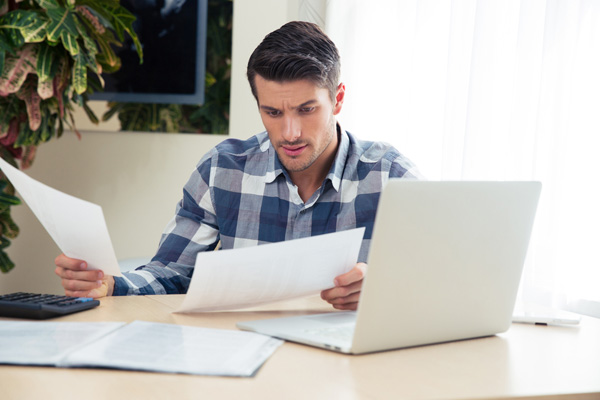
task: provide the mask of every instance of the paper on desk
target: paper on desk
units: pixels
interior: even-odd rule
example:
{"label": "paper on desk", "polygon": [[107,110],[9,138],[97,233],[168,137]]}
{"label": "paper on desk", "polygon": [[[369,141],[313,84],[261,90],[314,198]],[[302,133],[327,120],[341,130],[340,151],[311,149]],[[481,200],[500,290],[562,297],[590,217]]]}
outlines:
{"label": "paper on desk", "polygon": [[34,365],[59,365],[68,354],[83,346],[96,340],[125,324],[120,322],[96,322],[92,323],[72,322],[7,321],[0,321],[0,363],[5,364]]}
{"label": "paper on desk", "polygon": [[16,189],[63,253],[69,257],[85,260],[88,264],[89,269],[102,269],[106,274],[120,276],[121,274],[101,207],[97,205],[66,194],[41,183],[33,179],[0,158],[0,168]]}
{"label": "paper on desk", "polygon": [[177,312],[213,311],[248,307],[275,301],[310,295],[332,287],[334,278],[352,269],[357,260],[365,228],[355,229],[294,240],[245,248],[199,253],[190,285],[183,302]]}
{"label": "paper on desk", "polygon": [[232,330],[214,329],[139,321],[135,321],[66,357],[64,365],[114,368],[162,372],[230,376],[251,376],[284,341],[259,334]]}

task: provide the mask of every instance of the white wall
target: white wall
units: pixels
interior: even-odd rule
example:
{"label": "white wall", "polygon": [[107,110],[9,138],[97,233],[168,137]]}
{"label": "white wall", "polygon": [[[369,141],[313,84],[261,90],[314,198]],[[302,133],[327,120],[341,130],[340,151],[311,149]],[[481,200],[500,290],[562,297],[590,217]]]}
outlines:
{"label": "white wall", "polygon": [[[181,196],[181,189],[201,156],[226,136],[85,131],[79,141],[72,132],[66,132],[63,137],[40,146],[36,160],[32,168],[26,172],[31,176],[57,189],[102,206],[117,257],[122,258],[152,256],[156,249],[162,230],[171,217]],[[252,51],[267,33],[277,28],[287,21],[298,18],[300,0],[234,0],[234,10],[230,137],[245,138],[263,130],[245,75],[246,63]],[[8,250],[8,254],[16,264],[16,268],[8,274],[0,274],[0,293],[23,291],[62,293],[59,279],[54,274],[54,259],[60,251],[26,205],[13,207],[13,216],[21,231]],[[83,119],[78,127],[87,128]]]}

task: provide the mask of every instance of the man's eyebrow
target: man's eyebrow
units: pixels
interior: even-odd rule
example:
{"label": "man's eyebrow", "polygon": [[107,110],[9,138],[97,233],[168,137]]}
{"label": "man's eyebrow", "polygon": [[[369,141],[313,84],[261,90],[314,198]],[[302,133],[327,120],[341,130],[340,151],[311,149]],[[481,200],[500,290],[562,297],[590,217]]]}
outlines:
{"label": "man's eyebrow", "polygon": [[260,109],[268,111],[280,111],[276,108],[264,105],[260,105]]}
{"label": "man's eyebrow", "polygon": [[308,101],[307,101],[294,108],[297,109],[303,108],[317,102],[318,101],[313,99]]}
{"label": "man's eyebrow", "polygon": [[[293,107],[293,109],[300,109],[308,106],[317,102],[317,100],[313,99],[311,99],[297,106]],[[260,109],[267,111],[281,111],[277,108],[265,105],[260,105]]]}

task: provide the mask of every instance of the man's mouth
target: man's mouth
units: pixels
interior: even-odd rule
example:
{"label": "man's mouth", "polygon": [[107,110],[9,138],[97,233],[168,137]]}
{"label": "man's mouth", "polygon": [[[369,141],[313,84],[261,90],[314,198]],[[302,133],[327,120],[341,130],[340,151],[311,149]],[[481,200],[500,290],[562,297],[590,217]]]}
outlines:
{"label": "man's mouth", "polygon": [[299,146],[281,146],[287,156],[297,156],[301,154],[307,146],[308,145],[303,145]]}

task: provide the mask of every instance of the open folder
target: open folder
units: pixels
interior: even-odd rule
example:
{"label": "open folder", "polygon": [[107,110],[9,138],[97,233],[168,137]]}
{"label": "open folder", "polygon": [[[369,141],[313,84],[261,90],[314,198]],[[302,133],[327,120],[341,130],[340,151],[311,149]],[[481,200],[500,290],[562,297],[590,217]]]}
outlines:
{"label": "open folder", "polygon": [[135,321],[129,324],[118,322],[58,322],[0,321],[0,364],[39,365],[62,367],[94,367],[174,373],[248,377],[254,375],[258,369],[283,342],[260,334],[232,330],[214,329],[169,324]]}

